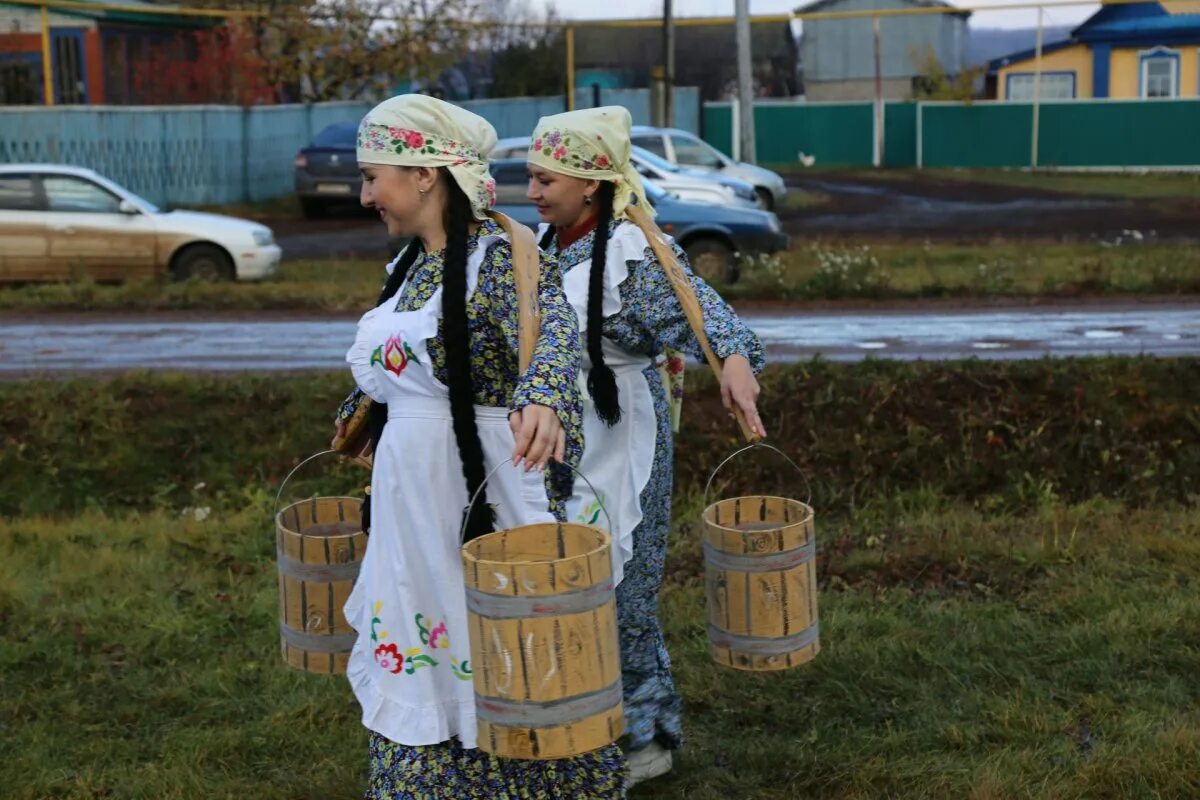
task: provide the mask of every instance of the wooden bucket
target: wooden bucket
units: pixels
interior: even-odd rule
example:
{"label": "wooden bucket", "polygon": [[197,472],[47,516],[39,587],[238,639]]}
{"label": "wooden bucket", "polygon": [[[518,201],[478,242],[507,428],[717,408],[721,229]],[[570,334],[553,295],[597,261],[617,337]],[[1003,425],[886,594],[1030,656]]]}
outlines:
{"label": "wooden bucket", "polygon": [[[776,671],[798,666],[812,660],[820,650],[816,576],[814,512],[810,504],[775,496],[750,496],[727,499],[706,505],[715,470],[706,489],[703,519],[709,649],[717,663],[745,671]],[[755,444],[729,456],[717,469],[742,452],[761,447],[788,457],[769,445]]]}
{"label": "wooden bucket", "polygon": [[[320,497],[295,502],[275,514],[280,619],[279,630],[282,659],[289,665],[312,673],[343,674],[357,635],[344,618],[343,607],[353,587],[366,552],[367,538],[361,527],[361,500],[348,497]],[[289,475],[276,498],[276,506],[288,479]],[[296,467],[304,466],[313,456]]]}
{"label": "wooden bucket", "polygon": [[487,534],[467,543],[462,550],[478,729],[478,747],[495,756],[522,759],[558,759],[583,754],[615,742],[623,732],[622,685],[609,533],[597,527],[573,523],[529,525]]}

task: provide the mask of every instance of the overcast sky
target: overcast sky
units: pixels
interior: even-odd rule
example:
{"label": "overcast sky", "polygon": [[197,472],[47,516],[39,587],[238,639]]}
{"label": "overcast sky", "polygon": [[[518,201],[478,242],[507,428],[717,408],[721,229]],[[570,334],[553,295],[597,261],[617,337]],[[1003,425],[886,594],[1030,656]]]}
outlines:
{"label": "overcast sky", "polygon": [[[662,12],[662,0],[607,0],[600,4],[592,0],[552,0],[560,16],[569,19],[637,18],[660,16]],[[1036,26],[1037,17],[1035,9],[1022,10],[978,12],[971,18],[971,25],[977,27],[998,27],[1015,28]],[[733,0],[674,0],[675,15],[680,16],[732,16],[734,7]],[[1098,9],[1098,5],[1093,5],[1046,9],[1045,25],[1072,25],[1083,21]],[[786,0],[750,0],[751,14],[775,14],[788,12],[804,3]],[[1029,0],[981,0],[980,5],[1019,4]],[[956,2],[955,5],[968,6],[968,3]]]}

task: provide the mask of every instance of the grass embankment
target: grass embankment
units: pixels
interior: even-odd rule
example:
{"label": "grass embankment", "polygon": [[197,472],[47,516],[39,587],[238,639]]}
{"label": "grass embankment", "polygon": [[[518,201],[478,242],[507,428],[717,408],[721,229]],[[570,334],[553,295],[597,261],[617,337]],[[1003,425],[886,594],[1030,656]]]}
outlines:
{"label": "grass embankment", "polygon": [[[856,246],[827,244],[803,245],[779,254],[746,259],[738,284],[719,287],[732,300],[812,302],[846,300],[892,301],[931,298],[982,300],[1070,299],[1082,296],[1193,295],[1200,293],[1200,248],[1185,244],[1121,245],[1015,242],[974,245],[934,243],[875,243]],[[87,280],[66,283],[0,286],[0,310],[34,313],[45,311],[105,311],[286,312],[357,315],[376,299],[384,274],[382,260],[284,261],[276,277],[258,283],[148,282],[101,286]]]}

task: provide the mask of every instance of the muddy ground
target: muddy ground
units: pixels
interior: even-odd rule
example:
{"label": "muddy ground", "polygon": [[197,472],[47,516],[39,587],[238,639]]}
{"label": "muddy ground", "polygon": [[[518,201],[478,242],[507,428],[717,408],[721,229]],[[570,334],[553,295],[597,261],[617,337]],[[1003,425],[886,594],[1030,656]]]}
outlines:
{"label": "muddy ground", "polygon": [[933,173],[886,173],[882,175],[814,171],[787,176],[789,186],[817,194],[824,202],[805,208],[782,209],[778,212],[786,230],[793,236],[828,238],[912,239],[959,242],[985,242],[996,239],[1043,239],[1059,241],[1176,240],[1200,240],[1200,200],[1189,198],[1152,198],[1135,200],[1097,195],[1082,195],[950,178]]}

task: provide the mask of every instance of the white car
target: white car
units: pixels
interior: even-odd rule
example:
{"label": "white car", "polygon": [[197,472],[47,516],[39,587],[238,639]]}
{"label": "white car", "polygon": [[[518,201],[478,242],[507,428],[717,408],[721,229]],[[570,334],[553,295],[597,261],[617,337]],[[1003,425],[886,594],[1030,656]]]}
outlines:
{"label": "white car", "polygon": [[631,159],[639,173],[647,180],[652,181],[666,190],[676,192],[683,199],[689,199],[675,187],[686,182],[690,184],[697,180],[707,187],[717,185],[727,190],[732,196],[734,205],[752,208],[760,207],[760,199],[753,186],[739,179],[725,176],[710,171],[681,167],[671,163],[648,151],[634,145],[631,150]]}
{"label": "white car", "polygon": [[656,155],[682,167],[700,168],[719,174],[734,177],[751,184],[759,195],[761,206],[769,211],[782,207],[788,191],[783,178],[776,173],[753,164],[734,161],[700,138],[686,131],[642,126],[634,126],[631,132],[633,145],[648,150]]}
{"label": "white car", "polygon": [[62,280],[81,275],[105,282],[149,278],[260,279],[274,274],[282,254],[269,228],[257,223],[228,216],[188,211],[164,211],[90,169],[62,165],[14,164],[0,166],[0,282]]}
{"label": "white car", "polygon": [[[654,158],[649,154],[634,148],[631,154],[631,161],[639,173],[646,180],[686,201],[723,205],[755,207],[756,199],[752,194],[748,197],[720,181],[707,177],[687,174]],[[499,140],[489,156],[493,160],[525,157],[530,143],[530,137],[513,137]]]}

